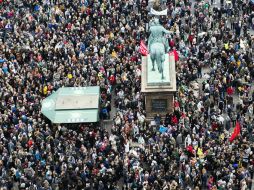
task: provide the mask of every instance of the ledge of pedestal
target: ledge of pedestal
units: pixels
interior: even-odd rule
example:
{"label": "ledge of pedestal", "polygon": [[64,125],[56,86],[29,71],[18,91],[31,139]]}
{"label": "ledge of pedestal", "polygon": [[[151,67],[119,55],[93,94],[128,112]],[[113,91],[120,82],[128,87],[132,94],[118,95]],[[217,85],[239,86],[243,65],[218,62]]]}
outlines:
{"label": "ledge of pedestal", "polygon": [[[164,64],[164,75],[165,79],[163,80],[159,79],[161,78],[161,74],[157,71],[151,71],[152,69],[152,63],[150,57],[150,55],[146,56],[142,56],[142,69],[141,88],[141,92],[145,93],[154,92],[170,92],[172,93],[176,91],[176,76],[175,65],[174,56],[172,55],[166,54],[165,56],[166,58]],[[156,63],[155,65],[155,69],[158,69],[156,68]]]}

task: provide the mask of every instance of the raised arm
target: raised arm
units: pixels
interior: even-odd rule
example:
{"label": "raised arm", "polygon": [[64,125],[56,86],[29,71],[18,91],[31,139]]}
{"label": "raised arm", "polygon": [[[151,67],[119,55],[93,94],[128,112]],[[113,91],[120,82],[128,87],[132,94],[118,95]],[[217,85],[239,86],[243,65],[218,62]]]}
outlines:
{"label": "raised arm", "polygon": [[166,34],[172,34],[174,32],[166,30],[163,26],[162,29],[163,27],[163,32]]}

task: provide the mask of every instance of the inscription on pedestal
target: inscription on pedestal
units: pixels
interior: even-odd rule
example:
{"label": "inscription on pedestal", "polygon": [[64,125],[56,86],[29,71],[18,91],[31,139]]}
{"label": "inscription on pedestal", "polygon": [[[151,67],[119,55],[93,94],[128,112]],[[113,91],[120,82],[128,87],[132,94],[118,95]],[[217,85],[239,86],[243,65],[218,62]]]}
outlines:
{"label": "inscription on pedestal", "polygon": [[152,111],[157,112],[165,112],[167,109],[167,99],[153,99],[152,102]]}
{"label": "inscription on pedestal", "polygon": [[165,93],[161,92],[163,93],[146,93],[145,100],[145,106],[148,118],[152,118],[157,114],[161,114],[159,115],[164,116],[168,113],[172,113],[173,111],[173,93]]}

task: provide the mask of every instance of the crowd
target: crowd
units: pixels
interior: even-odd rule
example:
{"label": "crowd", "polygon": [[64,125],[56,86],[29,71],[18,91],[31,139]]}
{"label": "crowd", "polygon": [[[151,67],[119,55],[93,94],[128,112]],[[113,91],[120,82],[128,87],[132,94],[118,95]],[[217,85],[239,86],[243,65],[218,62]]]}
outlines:
{"label": "crowd", "polygon": [[[156,189],[160,190],[189,189],[229,190],[237,189],[246,190],[251,187],[254,170],[254,133],[253,129],[254,95],[252,86],[254,74],[254,37],[251,33],[254,25],[253,3],[248,1],[217,2],[199,1],[190,3],[188,0],[162,1],[163,5],[168,8],[168,15],[160,18],[161,24],[173,33],[168,41],[172,50],[177,49],[180,59],[176,61],[177,81],[177,91],[174,98],[174,112],[163,117],[156,115],[153,122],[147,121],[144,106],[144,96],[141,92],[141,56],[139,52],[140,40],[148,40],[148,22],[153,17],[149,13],[147,0],[74,0],[70,1],[58,0],[0,0],[0,112],[0,189],[5,190],[27,189],[31,190],[96,189],[100,190],[127,189]],[[101,86],[101,119],[113,119],[114,123],[109,133],[100,123],[90,124],[65,124],[55,125],[42,115],[40,110],[42,100],[62,86],[96,86]],[[229,139],[237,121],[241,127],[240,135],[231,143]],[[111,104],[116,110],[116,115],[111,118]]]}

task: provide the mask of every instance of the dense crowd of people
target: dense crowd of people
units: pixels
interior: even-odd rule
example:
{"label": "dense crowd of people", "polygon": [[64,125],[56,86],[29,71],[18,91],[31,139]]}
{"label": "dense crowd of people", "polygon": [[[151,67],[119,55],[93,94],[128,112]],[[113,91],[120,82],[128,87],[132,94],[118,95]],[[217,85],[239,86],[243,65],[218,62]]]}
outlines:
{"label": "dense crowd of people", "polygon": [[[160,17],[161,24],[173,33],[168,40],[171,50],[177,50],[179,57],[176,61],[177,89],[174,99],[174,112],[163,117],[157,114],[152,122],[147,120],[144,108],[144,96],[141,92],[141,56],[139,52],[140,41],[148,39],[148,22],[154,16],[150,14],[147,0],[74,0],[70,1],[58,0],[0,0],[0,112],[0,189],[7,190],[27,189],[31,190],[96,189],[101,190],[126,189],[152,189],[156,190],[193,189],[225,190],[236,189],[246,190],[251,187],[254,170],[254,133],[253,129],[254,93],[252,88],[254,73],[254,37],[252,33],[254,22],[253,2],[249,1],[205,1],[189,2],[188,0],[162,1],[160,5],[168,9],[168,15]],[[53,124],[40,112],[42,100],[60,88],[70,86],[101,86],[101,119],[112,119],[114,123],[109,132],[100,123],[90,124]],[[241,132],[233,142],[228,141],[237,122],[241,125]],[[116,115],[110,118],[112,105],[116,110]]]}

